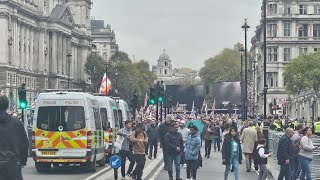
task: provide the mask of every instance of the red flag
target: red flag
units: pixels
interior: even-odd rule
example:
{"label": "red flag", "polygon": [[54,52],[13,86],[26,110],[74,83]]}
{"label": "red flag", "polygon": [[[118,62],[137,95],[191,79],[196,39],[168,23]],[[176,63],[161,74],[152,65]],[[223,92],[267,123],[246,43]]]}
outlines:
{"label": "red flag", "polygon": [[101,94],[105,94],[106,95],[112,90],[112,86],[111,82],[106,75],[106,73],[105,73],[102,80],[99,93]]}

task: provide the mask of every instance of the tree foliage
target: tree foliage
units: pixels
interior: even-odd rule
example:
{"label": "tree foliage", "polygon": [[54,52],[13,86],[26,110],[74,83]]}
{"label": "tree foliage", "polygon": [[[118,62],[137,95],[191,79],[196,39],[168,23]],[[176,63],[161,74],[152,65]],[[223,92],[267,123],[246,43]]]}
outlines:
{"label": "tree foliage", "polygon": [[96,92],[100,86],[102,78],[104,74],[105,70],[104,61],[102,57],[94,53],[91,53],[88,57],[84,68],[87,75],[88,74],[90,76],[92,84],[93,91]]}
{"label": "tree foliage", "polygon": [[285,81],[286,85],[285,87],[289,94],[296,94],[301,92],[302,91],[313,89],[318,95],[320,88],[320,53],[318,52],[314,53],[304,54],[294,59],[287,65],[283,74]]}
{"label": "tree foliage", "polygon": [[203,67],[200,69],[200,73],[199,74],[201,78],[204,82],[206,84],[212,84],[213,82],[234,81],[240,81],[240,69],[241,71],[240,62],[240,57],[239,48],[241,44],[237,43],[234,47],[234,49],[231,49],[227,48],[222,50],[222,52],[215,56],[206,60]]}

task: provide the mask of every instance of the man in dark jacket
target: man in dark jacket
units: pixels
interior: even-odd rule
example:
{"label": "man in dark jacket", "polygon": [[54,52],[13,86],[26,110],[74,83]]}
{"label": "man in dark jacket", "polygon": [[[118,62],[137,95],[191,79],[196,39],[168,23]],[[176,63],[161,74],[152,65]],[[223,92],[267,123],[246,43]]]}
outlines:
{"label": "man in dark jacket", "polygon": [[[150,150],[149,148],[149,153],[148,158],[151,159],[152,157],[153,154],[154,156],[155,160],[157,156],[157,150],[158,140],[159,136],[158,127],[155,121],[156,120],[152,120],[151,124],[148,128],[146,134],[147,132],[149,143],[148,141],[149,146]],[[151,153],[153,153],[152,151],[154,150],[154,154]]]}
{"label": "man in dark jacket", "polygon": [[292,176],[291,168],[293,155],[293,144],[291,139],[289,139],[293,136],[294,132],[292,128],[287,128],[285,132],[285,135],[282,136],[279,141],[277,153],[278,164],[280,165],[280,173],[278,177],[278,180],[283,180],[284,176],[285,178],[285,180],[290,180],[292,179],[291,175]]}
{"label": "man in dark jacket", "polygon": [[176,169],[176,180],[182,180],[180,177],[180,153],[184,151],[183,148],[183,141],[181,133],[178,132],[178,125],[176,124],[172,124],[171,127],[171,131],[168,132],[165,137],[166,150],[167,154],[167,167],[169,178],[169,180],[173,180],[173,171],[172,167],[173,161],[174,161]]}
{"label": "man in dark jacket", "polygon": [[170,131],[171,121],[172,120],[174,119],[170,116],[168,116],[165,122],[166,123],[161,123],[159,126],[158,130],[160,139],[160,144],[162,148],[163,152],[164,164],[165,164],[164,166],[164,170],[168,169],[167,168],[167,161],[166,148],[165,137],[166,133],[168,133]]}
{"label": "man in dark jacket", "polygon": [[0,95],[0,179],[7,180],[22,180],[21,168],[26,165],[28,154],[28,141],[26,133],[23,126],[21,122],[15,119],[10,115],[6,113],[8,108],[9,104],[8,98],[6,96]]}

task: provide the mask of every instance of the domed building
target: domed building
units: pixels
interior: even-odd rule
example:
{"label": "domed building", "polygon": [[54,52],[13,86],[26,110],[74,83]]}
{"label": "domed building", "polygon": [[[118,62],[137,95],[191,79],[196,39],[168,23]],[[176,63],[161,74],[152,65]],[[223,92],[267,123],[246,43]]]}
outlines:
{"label": "domed building", "polygon": [[165,48],[163,52],[159,57],[157,66],[155,66],[154,65],[153,70],[157,76],[158,77],[169,77],[173,76],[173,73],[171,60],[168,54],[166,54],[165,50]]}

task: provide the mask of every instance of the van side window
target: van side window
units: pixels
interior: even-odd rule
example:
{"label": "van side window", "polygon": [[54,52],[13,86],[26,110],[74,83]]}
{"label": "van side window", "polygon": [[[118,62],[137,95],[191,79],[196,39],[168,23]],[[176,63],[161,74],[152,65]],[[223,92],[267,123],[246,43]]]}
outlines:
{"label": "van side window", "polygon": [[108,116],[106,108],[100,108],[100,112],[101,116],[102,126],[103,130],[108,130],[106,129],[110,128],[110,124],[108,120]]}
{"label": "van side window", "polygon": [[122,111],[120,110],[118,110],[119,120],[120,128],[123,128],[123,120]]}
{"label": "van side window", "polygon": [[118,128],[119,126],[119,121],[118,114],[117,110],[113,110],[114,117],[115,121],[115,127]]}
{"label": "van side window", "polygon": [[101,129],[101,122],[99,108],[93,108],[94,117],[96,129],[98,130]]}

